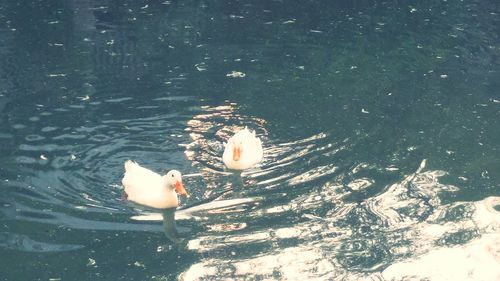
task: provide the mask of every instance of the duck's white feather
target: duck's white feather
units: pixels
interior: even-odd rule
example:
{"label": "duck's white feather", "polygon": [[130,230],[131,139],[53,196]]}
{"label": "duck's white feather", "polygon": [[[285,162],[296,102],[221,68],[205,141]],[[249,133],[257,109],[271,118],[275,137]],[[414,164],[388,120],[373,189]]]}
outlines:
{"label": "duck's white feather", "polygon": [[[239,131],[229,139],[225,147],[224,153],[222,158],[224,163],[229,169],[240,170],[248,169],[261,162],[263,158],[263,152],[261,140],[255,136],[255,132],[251,132],[246,128]],[[233,157],[233,150],[235,146],[239,146],[241,149],[241,155],[239,160],[235,161]]]}
{"label": "duck's white feather", "polygon": [[125,162],[125,173],[122,182],[125,191],[127,195],[127,199],[135,202],[139,204],[155,208],[172,208],[178,206],[178,200],[177,195],[173,188],[168,188],[166,183],[161,175],[141,166],[135,162],[129,160]]}

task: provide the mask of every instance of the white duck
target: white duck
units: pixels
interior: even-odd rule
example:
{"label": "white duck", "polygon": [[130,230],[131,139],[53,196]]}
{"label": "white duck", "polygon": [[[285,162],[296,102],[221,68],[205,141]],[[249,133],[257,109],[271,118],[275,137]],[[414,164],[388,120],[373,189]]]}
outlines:
{"label": "white duck", "polygon": [[182,183],[181,173],[175,170],[171,170],[167,174],[163,176],[148,169],[142,167],[135,162],[129,160],[124,163],[125,173],[122,182],[128,200],[130,200],[142,205],[161,209],[178,207],[178,200],[176,191],[181,195],[189,196]]}
{"label": "white duck", "polygon": [[228,140],[227,144],[225,144],[225,149],[222,158],[225,165],[230,169],[239,170],[243,170],[251,167],[261,162],[263,158],[263,151],[261,141],[258,137],[255,136],[255,132],[251,132],[246,128],[239,131]]}

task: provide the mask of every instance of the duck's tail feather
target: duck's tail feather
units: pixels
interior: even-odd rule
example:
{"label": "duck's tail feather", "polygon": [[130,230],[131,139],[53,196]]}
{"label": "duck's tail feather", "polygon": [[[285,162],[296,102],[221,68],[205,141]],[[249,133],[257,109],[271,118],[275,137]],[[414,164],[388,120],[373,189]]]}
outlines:
{"label": "duck's tail feather", "polygon": [[135,166],[138,165],[137,163],[131,160],[127,160],[124,165],[125,171],[130,170]]}

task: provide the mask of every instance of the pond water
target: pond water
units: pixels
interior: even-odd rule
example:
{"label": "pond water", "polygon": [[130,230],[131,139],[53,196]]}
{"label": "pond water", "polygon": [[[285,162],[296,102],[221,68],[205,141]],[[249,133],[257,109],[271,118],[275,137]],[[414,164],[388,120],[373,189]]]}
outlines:
{"label": "pond water", "polygon": [[[500,3],[493,1],[123,1],[1,1],[0,5],[0,280],[500,280]],[[123,164],[129,158],[159,173],[174,168],[184,173],[184,185],[192,197],[181,201],[182,209],[175,214],[180,240],[169,239],[168,228],[175,227],[170,220],[162,222],[162,212],[121,200]],[[264,161],[259,165],[240,174],[227,171],[222,162],[223,143],[237,130],[246,127],[254,130],[264,144]]]}

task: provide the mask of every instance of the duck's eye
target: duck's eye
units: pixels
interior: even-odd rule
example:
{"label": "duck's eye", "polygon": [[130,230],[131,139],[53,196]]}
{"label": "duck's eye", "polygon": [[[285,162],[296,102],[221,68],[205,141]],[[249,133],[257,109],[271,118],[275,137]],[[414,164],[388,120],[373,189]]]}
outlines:
{"label": "duck's eye", "polygon": [[174,175],[174,174],[171,175],[173,179]]}

